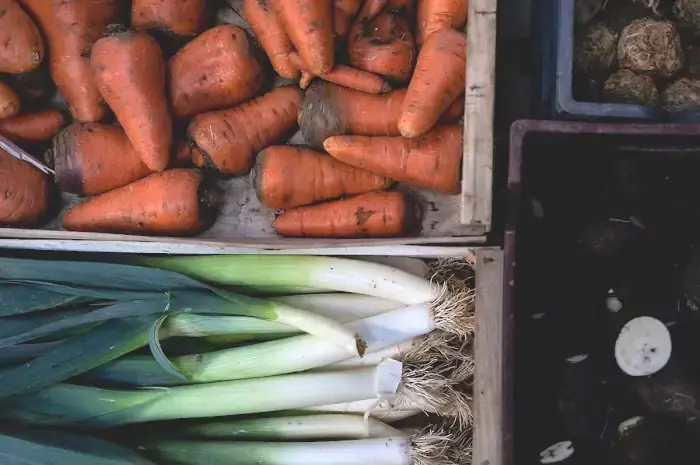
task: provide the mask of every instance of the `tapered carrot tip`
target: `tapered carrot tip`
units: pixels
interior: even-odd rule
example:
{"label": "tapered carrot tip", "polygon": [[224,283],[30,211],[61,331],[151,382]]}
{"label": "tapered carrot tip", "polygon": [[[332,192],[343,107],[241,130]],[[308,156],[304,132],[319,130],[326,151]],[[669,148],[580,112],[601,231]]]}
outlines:
{"label": "tapered carrot tip", "polygon": [[282,214],[274,221],[273,226],[280,235],[288,237],[317,237],[340,238],[377,237],[393,237],[405,235],[417,229],[421,215],[419,205],[410,197],[398,191],[368,193],[345,199],[291,209]]}

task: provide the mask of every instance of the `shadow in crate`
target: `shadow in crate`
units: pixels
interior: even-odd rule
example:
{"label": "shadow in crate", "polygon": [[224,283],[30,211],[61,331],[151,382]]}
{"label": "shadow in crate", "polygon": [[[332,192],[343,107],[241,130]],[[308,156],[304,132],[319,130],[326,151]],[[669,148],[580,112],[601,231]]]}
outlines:
{"label": "shadow in crate", "polygon": [[[700,375],[697,359],[700,328],[698,316],[686,303],[684,281],[700,282],[699,264],[689,264],[700,241],[700,133],[696,126],[670,125],[614,125],[541,121],[518,121],[511,130],[509,189],[510,208],[506,238],[506,255],[515,256],[515,382],[514,431],[516,464],[540,464],[540,451],[560,441],[572,441],[574,453],[564,464],[633,464],[678,463],[700,452],[700,415],[696,415]],[[614,343],[624,323],[640,315],[653,316],[666,324],[672,336],[673,352],[670,363],[655,376],[635,378],[625,375],[615,362]]]}

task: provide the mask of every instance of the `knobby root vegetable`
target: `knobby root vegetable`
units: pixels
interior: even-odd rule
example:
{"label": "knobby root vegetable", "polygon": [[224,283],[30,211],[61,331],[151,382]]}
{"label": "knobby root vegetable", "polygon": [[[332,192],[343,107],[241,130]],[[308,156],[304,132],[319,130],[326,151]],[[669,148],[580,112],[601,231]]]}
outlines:
{"label": "knobby root vegetable", "polygon": [[337,161],[330,157],[307,148],[292,146],[271,146],[259,153],[255,167],[251,174],[258,198],[266,206],[277,209],[286,209],[326,200],[388,188],[392,181],[388,179]]}
{"label": "knobby root vegetable", "polygon": [[149,175],[151,172],[143,163],[121,128],[94,123],[75,123],[61,131],[54,140],[52,149],[46,153],[47,163],[54,166],[56,184],[63,191],[81,195],[97,195],[128,184]]}
{"label": "knobby root vegetable", "polygon": [[34,23],[16,0],[0,0],[0,72],[9,73],[22,73],[30,71],[38,67],[44,58],[44,45],[42,37]]}
{"label": "knobby root vegetable", "polygon": [[270,6],[269,0],[243,0],[243,15],[253,31],[258,41],[268,56],[275,71],[285,79],[298,79],[301,70],[291,57],[295,52],[294,47],[281,22]]}
{"label": "knobby root vegetable", "polygon": [[[336,65],[331,72],[319,77],[325,81],[337,84],[347,88],[373,94],[385,93],[391,91],[391,86],[380,77],[372,73],[354,68],[344,65]],[[313,76],[305,72],[299,87],[306,89],[310,84]]]}
{"label": "knobby root vegetable", "polygon": [[408,81],[414,68],[416,56],[415,49],[415,42],[412,29],[413,19],[413,2],[409,0],[367,0],[351,28],[348,43],[348,49],[350,64],[355,67],[371,72],[402,83]]}
{"label": "knobby root vegetable", "polygon": [[333,33],[333,18],[330,0],[268,0],[269,4],[279,19],[291,41],[305,65],[305,69],[315,75],[322,75],[331,71],[334,65],[335,43]]}
{"label": "knobby root vegetable", "polygon": [[380,191],[362,194],[354,197],[315,205],[299,207],[285,212],[274,221],[273,226],[280,235],[290,237],[318,237],[341,238],[364,237],[392,237],[404,235],[414,229],[419,216],[416,205],[411,198],[398,191]]}
{"label": "knobby root vegetable", "polygon": [[333,4],[334,12],[334,30],[337,37],[342,39],[346,37],[353,21],[362,6],[363,0],[334,0]]}
{"label": "knobby root vegetable", "polygon": [[279,87],[260,97],[231,109],[205,113],[194,118],[188,129],[188,135],[192,144],[193,162],[200,167],[214,168],[224,174],[243,175],[250,171],[256,154],[263,149],[278,142],[287,134],[294,131],[296,127],[296,118],[303,96],[302,92],[294,86]]}
{"label": "knobby root vegetable", "polygon": [[325,150],[339,161],[392,179],[419,187],[437,190],[449,194],[459,193],[460,166],[463,149],[463,127],[456,125],[439,126],[424,136],[414,139],[407,139],[401,136],[391,137],[337,136],[327,139],[324,144]]}
{"label": "knobby root vegetable", "polygon": [[47,177],[42,172],[25,162],[17,159],[0,148],[0,226],[25,226],[34,223],[40,219],[48,209],[49,199],[49,183]]}
{"label": "knobby root vegetable", "polygon": [[162,53],[156,41],[144,32],[123,31],[117,28],[113,33],[97,41],[92,50],[91,63],[98,89],[114,113],[134,147],[147,167],[154,171],[161,171],[168,165],[172,146],[172,119],[166,98],[165,79],[165,65]]}
{"label": "knobby root vegetable", "polygon": [[60,130],[66,123],[66,118],[60,111],[54,110],[43,110],[35,112],[22,114],[13,117],[0,120],[0,133],[14,142],[20,143],[43,142],[50,141]]}
{"label": "knobby root vegetable", "polygon": [[426,133],[437,123],[443,113],[465,90],[466,68],[466,35],[452,29],[441,29],[430,36],[420,51],[416,70],[408,88],[401,115],[398,125],[399,130],[404,137],[417,137]]}
{"label": "knobby root vegetable", "polygon": [[189,38],[201,33],[206,28],[207,14],[207,0],[133,0],[131,14],[131,25],[136,29],[154,29],[169,34]]}
{"label": "knobby root vegetable", "polygon": [[243,28],[226,24],[218,26],[207,31],[188,44],[172,57],[168,63],[168,87],[174,118],[189,118],[208,111],[229,107],[238,104],[254,96],[265,82],[264,73],[256,58],[252,44]]}
{"label": "knobby root vegetable", "polygon": [[48,0],[21,0],[38,22],[46,37],[49,51],[50,71],[53,79],[68,103],[72,115],[78,122],[92,122],[101,120],[107,114],[107,107],[95,84],[95,79],[90,68],[90,52],[94,44],[104,33],[107,26],[116,21],[120,12],[120,2],[113,0],[74,0],[70,1]]}
{"label": "knobby root vegetable", "polygon": [[468,11],[468,0],[418,0],[417,19],[417,40],[419,44],[423,44],[430,35],[435,32],[442,29],[462,29],[467,21]]}
{"label": "knobby root vegetable", "polygon": [[0,81],[0,119],[8,118],[17,114],[20,108],[20,100],[18,95],[12,88]]}
{"label": "knobby root vegetable", "polygon": [[66,213],[62,223],[65,229],[73,231],[134,234],[183,236],[194,235],[204,230],[213,222],[219,202],[218,193],[205,182],[202,174],[196,170],[174,169],[167,171],[156,173],[133,183],[92,198],[78,205]]}

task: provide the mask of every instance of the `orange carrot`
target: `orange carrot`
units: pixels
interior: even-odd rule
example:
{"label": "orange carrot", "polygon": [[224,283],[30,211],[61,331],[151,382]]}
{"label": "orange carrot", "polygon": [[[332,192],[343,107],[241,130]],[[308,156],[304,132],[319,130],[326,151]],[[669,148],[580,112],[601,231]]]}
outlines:
{"label": "orange carrot", "polygon": [[188,236],[198,234],[212,224],[219,204],[218,193],[205,183],[202,173],[196,170],[186,169],[174,169],[167,171],[159,172],[128,185],[89,199],[68,211],[63,219],[63,227],[68,230],[76,231],[132,234]]}
{"label": "orange carrot", "polygon": [[207,0],[133,0],[131,14],[131,25],[136,29],[154,29],[177,36],[192,37],[200,33],[206,28],[207,14]]}
{"label": "orange carrot", "polygon": [[143,164],[138,153],[134,149],[121,128],[93,123],[75,123],[61,131],[54,140],[53,146],[46,154],[47,163],[54,166],[56,184],[63,191],[81,195],[97,195],[128,184],[151,174],[150,170]]}
{"label": "orange carrot", "polygon": [[38,29],[16,0],[0,0],[0,72],[11,73],[23,73],[37,68],[44,58],[44,43]]}
{"label": "orange carrot", "polygon": [[314,75],[322,75],[330,72],[334,65],[334,48],[333,21],[330,0],[267,0],[283,26],[301,58],[305,64],[305,68]]}
{"label": "orange carrot", "polygon": [[417,40],[419,44],[423,44],[430,35],[438,30],[446,28],[451,29],[462,29],[467,21],[468,11],[468,0],[418,0],[417,23]]}
{"label": "orange carrot", "polygon": [[49,184],[48,179],[43,173],[26,162],[18,160],[0,148],[0,226],[25,226],[34,223],[42,217],[47,211],[49,202]]}
{"label": "orange carrot", "polygon": [[292,60],[290,56],[294,51],[294,47],[282,24],[270,6],[268,0],[243,0],[243,15],[255,34],[257,39],[269,58],[275,71],[281,76],[287,79],[295,79],[299,78],[300,68]]}
{"label": "orange carrot", "polygon": [[260,97],[231,109],[205,113],[194,118],[188,129],[188,135],[192,144],[193,160],[196,166],[216,169],[221,173],[233,175],[243,175],[250,171],[255,155],[263,149],[278,142],[286,135],[296,129],[296,118],[303,96],[300,90],[293,86],[279,87]]}
{"label": "orange carrot", "polygon": [[1,134],[14,142],[21,143],[44,142],[49,141],[55,136],[66,123],[66,118],[60,111],[54,110],[42,110],[36,112],[21,114],[13,117],[0,120],[0,134]]}
{"label": "orange carrot", "polygon": [[97,88],[90,66],[90,52],[94,43],[103,35],[107,26],[116,21],[120,11],[120,2],[112,0],[73,0],[69,1],[51,0],[21,0],[38,23],[46,36],[49,50],[50,71],[53,79],[68,103],[72,115],[78,122],[91,122],[100,120],[107,114],[107,107]]}
{"label": "orange carrot", "polygon": [[[378,95],[365,93],[317,80],[306,91],[299,115],[299,125],[305,140],[314,148],[322,149],[324,140],[331,136],[349,134],[373,136],[395,136],[400,134],[397,126],[406,94],[406,89],[401,89]],[[457,103],[444,114],[440,121],[447,123],[456,121],[463,116],[463,101],[461,106]]]}
{"label": "orange carrot", "polygon": [[286,209],[326,200],[388,188],[393,182],[388,179],[342,163],[326,155],[304,147],[286,146],[270,146],[258,154],[256,163],[251,175],[259,200],[268,207],[278,209]]}
{"label": "orange carrot", "polygon": [[408,89],[402,110],[398,125],[399,130],[404,137],[417,137],[426,133],[439,121],[440,117],[449,107],[465,90],[466,66],[466,38],[464,34],[452,29],[441,29],[430,36],[420,51],[417,67]]}
{"label": "orange carrot", "polygon": [[351,25],[362,5],[363,0],[334,0],[334,30],[337,37],[344,38],[348,33]]}
{"label": "orange carrot", "polygon": [[264,73],[256,57],[245,30],[237,26],[226,24],[212,28],[190,42],[169,60],[168,67],[170,101],[176,118],[192,117],[207,111],[233,106],[252,97],[264,84]]}
{"label": "orange carrot", "polygon": [[342,136],[331,137],[325,141],[324,147],[331,156],[342,162],[392,179],[419,187],[437,190],[449,194],[459,193],[460,166],[463,150],[463,127],[456,125],[439,126],[426,135],[415,139],[407,139],[400,136],[392,137]]}
{"label": "orange carrot", "polygon": [[[373,94],[385,93],[391,91],[391,86],[380,77],[371,73],[344,65],[336,65],[331,72],[319,77],[325,81],[334,83],[348,88]],[[308,82],[300,82],[300,87],[303,89],[307,88],[310,83],[310,79]]]}
{"label": "orange carrot", "polygon": [[165,64],[160,48],[153,38],[143,32],[115,30],[111,34],[97,41],[92,49],[91,64],[99,91],[114,113],[145,165],[153,171],[163,170],[169,163],[172,144],[172,121],[165,93]]}
{"label": "orange carrot", "polygon": [[349,58],[352,66],[371,72],[402,83],[409,80],[415,64],[415,42],[412,30],[413,9],[411,0],[367,0],[351,28],[348,43]]}
{"label": "orange carrot", "polygon": [[418,222],[419,215],[415,204],[411,198],[398,191],[364,193],[355,197],[308,206],[302,206],[285,212],[274,220],[273,226],[280,235],[291,237],[327,237],[331,238],[374,237],[387,237],[403,235],[413,230]]}
{"label": "orange carrot", "polygon": [[17,114],[20,108],[20,99],[16,92],[10,87],[0,81],[0,119],[8,118]]}

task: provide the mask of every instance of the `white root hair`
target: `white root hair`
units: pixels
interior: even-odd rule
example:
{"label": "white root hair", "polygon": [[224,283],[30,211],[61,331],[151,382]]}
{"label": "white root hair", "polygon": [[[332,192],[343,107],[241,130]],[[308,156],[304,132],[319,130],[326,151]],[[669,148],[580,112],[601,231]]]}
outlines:
{"label": "white root hair", "polygon": [[437,328],[465,339],[469,339],[473,336],[475,329],[475,306],[474,271],[465,258],[447,258],[433,261],[429,263],[432,274],[431,283],[435,290],[432,309]]}
{"label": "white root hair", "polygon": [[444,331],[436,330],[423,337],[416,339],[411,349],[404,354],[402,360],[408,363],[430,365],[432,369],[448,378],[451,382],[459,383],[473,379],[475,368],[475,363],[472,343]]}
{"label": "white root hair", "polygon": [[472,452],[471,437],[471,430],[456,431],[448,424],[436,426],[432,425],[411,434],[410,435],[412,456],[411,461],[413,465],[462,465],[466,463],[471,463]]}

